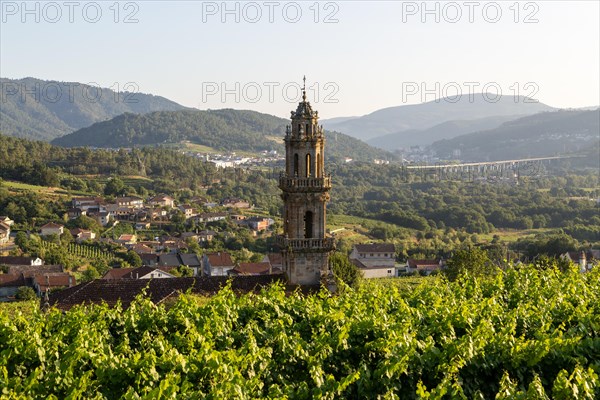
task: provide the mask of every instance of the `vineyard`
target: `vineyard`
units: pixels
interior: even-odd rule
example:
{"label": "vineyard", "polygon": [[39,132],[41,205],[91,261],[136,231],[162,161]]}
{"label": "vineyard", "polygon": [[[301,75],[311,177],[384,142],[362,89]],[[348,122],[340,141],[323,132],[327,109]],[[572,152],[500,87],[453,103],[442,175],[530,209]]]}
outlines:
{"label": "vineyard", "polygon": [[[99,260],[110,262],[116,257],[115,251],[103,249],[97,246],[83,243],[68,243],[64,248],[66,256],[76,265],[82,261]],[[45,250],[50,250],[61,249],[62,247],[55,243],[44,240],[43,239],[40,243],[41,248]]]}
{"label": "vineyard", "polygon": [[69,254],[71,254],[88,259],[100,259],[109,260],[115,257],[114,253],[102,250],[99,247],[90,245],[75,243],[69,243],[67,247]]}
{"label": "vineyard", "polygon": [[97,306],[79,307],[65,313],[56,311],[9,315],[0,309],[0,383],[3,398],[191,398],[233,399],[266,398],[295,398],[484,399],[600,399],[600,269],[584,275],[576,271],[540,270],[524,267],[484,279],[465,276],[453,283],[439,277],[423,280],[424,284],[400,286],[365,281],[360,288],[332,295],[324,291],[313,295],[287,294],[282,286],[274,285],[259,294],[236,295],[229,287],[208,300],[186,295],[167,308],[140,298],[127,310]]}

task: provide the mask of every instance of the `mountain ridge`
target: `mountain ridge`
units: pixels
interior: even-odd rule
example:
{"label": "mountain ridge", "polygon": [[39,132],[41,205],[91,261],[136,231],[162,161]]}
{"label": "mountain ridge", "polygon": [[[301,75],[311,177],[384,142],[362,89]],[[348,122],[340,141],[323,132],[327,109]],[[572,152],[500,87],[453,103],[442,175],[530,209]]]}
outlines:
{"label": "mountain ridge", "polygon": [[460,152],[460,158],[464,161],[491,161],[504,159],[549,156],[582,151],[591,146],[596,146],[600,141],[600,108],[593,110],[559,110],[552,112],[539,113],[506,122],[494,129],[461,135],[451,139],[441,140],[432,144],[431,148],[442,158],[452,158],[455,153]]}
{"label": "mountain ridge", "polygon": [[555,108],[522,96],[500,96],[496,102],[487,101],[484,94],[475,94],[472,102],[469,96],[463,96],[456,101],[452,98],[444,98],[418,104],[403,105],[383,108],[361,117],[331,123],[323,122],[324,128],[341,132],[365,141],[381,136],[409,130],[424,130],[448,121],[457,120],[471,120],[497,116],[520,115],[528,115],[546,111],[553,111]]}
{"label": "mountain ridge", "polygon": [[103,88],[83,83],[40,79],[27,77],[19,79],[0,78],[2,89],[2,106],[0,110],[0,132],[11,136],[48,141],[100,121],[105,120],[126,112],[143,113],[164,110],[179,110],[188,108],[163,97],[150,94],[121,91],[117,92],[109,88]]}
{"label": "mountain ridge", "polygon": [[[126,113],[115,117],[110,120],[98,122],[90,126],[53,140],[52,144],[67,147],[76,147],[85,146],[103,148],[134,147],[139,146],[179,143],[186,140],[224,151],[245,151],[284,150],[282,140],[273,140],[273,138],[283,138],[288,120],[271,115],[249,110],[219,109],[221,110],[196,110],[158,111],[145,114]],[[330,143],[325,154],[339,159],[345,157],[366,161],[376,158],[393,158],[394,156],[382,150],[376,149],[359,140],[337,132],[327,132],[326,137]]]}

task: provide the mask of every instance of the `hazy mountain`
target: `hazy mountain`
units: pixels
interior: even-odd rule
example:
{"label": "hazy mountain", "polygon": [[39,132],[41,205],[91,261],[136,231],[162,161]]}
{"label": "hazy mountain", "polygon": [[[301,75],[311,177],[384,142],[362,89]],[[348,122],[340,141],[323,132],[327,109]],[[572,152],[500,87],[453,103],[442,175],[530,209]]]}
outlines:
{"label": "hazy mountain", "polygon": [[[51,143],[66,147],[85,146],[111,148],[176,143],[187,141],[226,151],[252,151],[273,150],[284,151],[283,138],[288,120],[254,111],[224,109],[207,111],[191,110],[154,112],[142,115],[127,113],[107,121],[99,122],[65,136],[56,139]],[[391,155],[381,150],[376,149],[356,139],[340,133],[327,133],[328,146],[327,144],[326,155],[336,158],[348,157],[358,160],[371,160],[375,158],[384,158]]]}
{"label": "hazy mountain", "polygon": [[369,139],[367,143],[376,147],[389,150],[393,149],[402,148],[418,145],[422,146],[429,145],[436,141],[444,139],[450,139],[457,136],[473,132],[487,130],[495,128],[508,121],[516,119],[523,116],[492,116],[492,117],[470,120],[447,121],[424,130],[418,130],[412,129]]}
{"label": "hazy mountain", "polygon": [[344,122],[355,119],[360,118],[359,116],[350,116],[348,117],[336,117],[327,119],[323,119],[321,122],[322,125],[330,125]]}
{"label": "hazy mountain", "polygon": [[570,110],[563,110],[536,114],[505,123],[495,129],[463,135],[447,140],[443,140],[436,142],[431,146],[441,158],[453,158],[459,150],[461,159],[465,161],[483,161],[548,156],[578,152],[596,146],[600,140],[600,109],[590,111]]}
{"label": "hazy mountain", "polygon": [[50,140],[100,121],[106,120],[126,112],[141,113],[164,110],[180,110],[186,108],[165,98],[148,94],[124,92],[129,87],[121,88],[119,93],[107,88],[100,88],[74,82],[45,81],[33,78],[27,78],[15,80],[0,78],[2,93],[0,112],[0,132],[12,136],[41,140]]}
{"label": "hazy mountain", "polygon": [[[464,95],[456,102],[451,98],[447,98],[415,105],[405,105],[378,110],[370,114],[355,119],[328,122],[324,121],[323,125],[327,129],[339,131],[365,141],[377,137],[409,130],[424,130],[448,121],[471,120],[480,119],[495,116],[529,115],[541,112],[554,110],[554,108],[524,97],[502,96],[494,103],[487,101],[483,94],[475,94],[471,102],[470,96]],[[487,96],[493,99],[493,94]]]}

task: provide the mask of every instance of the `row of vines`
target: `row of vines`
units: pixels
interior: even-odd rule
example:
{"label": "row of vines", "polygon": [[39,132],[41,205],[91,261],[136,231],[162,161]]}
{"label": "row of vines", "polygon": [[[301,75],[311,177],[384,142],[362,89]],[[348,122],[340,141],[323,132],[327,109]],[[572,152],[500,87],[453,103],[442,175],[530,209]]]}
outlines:
{"label": "row of vines", "polygon": [[88,259],[99,259],[110,260],[115,257],[114,253],[103,250],[96,246],[84,244],[74,243],[69,243],[67,247],[68,252],[71,254]]}
{"label": "row of vines", "polygon": [[3,398],[189,398],[230,399],[275,398],[307,399],[311,398],[468,399],[600,399],[600,269],[584,275],[574,270],[563,272],[553,269],[541,271],[525,267],[482,279],[466,275],[451,283],[440,277],[423,279],[423,285],[402,287],[389,283],[365,282],[359,288],[332,295],[325,291],[313,295],[287,294],[282,286],[274,285],[257,294],[238,295],[226,287],[208,301],[186,294],[168,308],[140,298],[126,310],[97,306],[77,307],[65,313],[55,310],[27,315],[0,313],[0,383]]}

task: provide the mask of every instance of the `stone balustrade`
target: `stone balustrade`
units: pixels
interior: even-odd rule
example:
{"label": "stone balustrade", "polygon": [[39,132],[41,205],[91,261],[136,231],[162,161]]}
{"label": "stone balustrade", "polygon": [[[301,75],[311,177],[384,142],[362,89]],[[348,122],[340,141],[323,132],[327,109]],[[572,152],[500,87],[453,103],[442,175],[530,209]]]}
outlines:
{"label": "stone balustrade", "polygon": [[327,250],[329,251],[335,249],[335,242],[333,238],[309,238],[291,239],[281,235],[277,237],[277,244],[283,249],[290,249],[290,247],[293,251],[312,250]]}
{"label": "stone balustrade", "polygon": [[302,191],[316,191],[329,190],[331,187],[331,176],[326,176],[321,178],[311,177],[292,177],[282,174],[279,179],[279,186],[282,190],[287,191],[293,191],[297,190]]}

